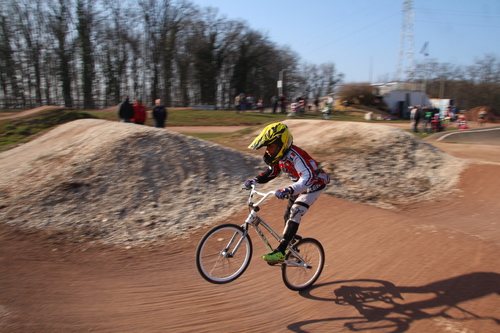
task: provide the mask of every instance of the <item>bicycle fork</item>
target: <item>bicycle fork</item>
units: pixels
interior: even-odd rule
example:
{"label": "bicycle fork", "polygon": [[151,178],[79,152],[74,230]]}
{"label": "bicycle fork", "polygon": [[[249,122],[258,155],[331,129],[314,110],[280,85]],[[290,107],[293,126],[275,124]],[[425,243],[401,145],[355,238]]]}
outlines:
{"label": "bicycle fork", "polygon": [[244,238],[247,237],[248,231],[248,229],[245,229],[242,235],[232,250],[229,253],[229,248],[230,250],[231,246],[236,239],[238,235],[237,231],[235,233],[229,241],[227,245],[220,253],[223,257],[228,258],[233,258],[236,253],[241,245],[243,241]]}

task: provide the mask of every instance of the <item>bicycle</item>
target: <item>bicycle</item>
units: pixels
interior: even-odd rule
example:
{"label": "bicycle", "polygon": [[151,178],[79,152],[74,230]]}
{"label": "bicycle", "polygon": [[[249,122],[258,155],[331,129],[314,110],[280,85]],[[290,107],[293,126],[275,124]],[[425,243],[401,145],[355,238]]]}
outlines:
{"label": "bicycle", "polygon": [[[202,277],[209,282],[216,284],[222,284],[232,282],[241,276],[250,264],[253,251],[253,247],[249,232],[250,226],[255,230],[269,252],[274,251],[260,227],[261,226],[271,234],[279,243],[282,239],[258,214],[261,205],[274,191],[263,193],[257,191],[255,185],[251,185],[248,203],[250,210],[249,215],[241,226],[229,223],[216,226],[211,229],[203,236],[198,245],[196,255],[197,268]],[[317,281],[324,267],[325,255],[323,247],[319,241],[313,238],[303,238],[297,235],[290,243],[287,248],[285,261],[279,262],[267,262],[271,266],[281,266],[283,283],[290,289],[296,291],[307,289]],[[263,197],[254,204],[253,199],[255,194]]]}

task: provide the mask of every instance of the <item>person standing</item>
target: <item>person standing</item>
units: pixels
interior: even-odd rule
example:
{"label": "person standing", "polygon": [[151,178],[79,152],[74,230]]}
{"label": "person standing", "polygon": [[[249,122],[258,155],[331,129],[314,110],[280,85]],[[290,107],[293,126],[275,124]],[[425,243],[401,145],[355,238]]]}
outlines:
{"label": "person standing", "polygon": [[319,99],[317,98],[315,98],[313,104],[314,102],[314,111],[317,112],[319,111]]}
{"label": "person standing", "polygon": [[259,99],[257,103],[257,108],[261,114],[262,113],[264,112],[264,104],[263,99]]}
{"label": "person standing", "polygon": [[433,112],[431,108],[425,105],[423,110],[424,112],[424,126],[423,131],[428,134],[432,133],[432,127],[431,123],[433,114]]}
{"label": "person standing", "polygon": [[249,93],[246,99],[247,109],[250,111],[252,111],[254,107],[254,97],[250,94]]}
{"label": "person standing", "polygon": [[412,128],[414,133],[418,132],[418,124],[416,121],[417,114],[418,108],[417,106],[412,106],[410,112],[410,119]]}
{"label": "person standing", "polygon": [[246,109],[246,103],[247,103],[245,94],[243,93],[241,93],[239,99],[240,112],[241,111],[245,111]]}
{"label": "person standing", "polygon": [[238,113],[240,109],[240,95],[237,95],[234,100],[235,110],[236,108],[236,113]]}
{"label": "person standing", "polygon": [[274,95],[271,99],[271,103],[273,107],[273,109],[272,113],[275,114],[278,106],[279,98],[277,95]]}
{"label": "person standing", "polygon": [[135,99],[133,100],[134,116],[134,123],[144,125],[145,122],[147,117],[146,112],[146,108],[140,99]]}
{"label": "person standing", "polygon": [[487,112],[483,109],[482,110],[478,112],[478,122],[480,126],[484,126],[484,125],[486,121]]}
{"label": "person standing", "polygon": [[155,122],[154,126],[160,128],[164,128],[165,126],[165,122],[168,116],[168,113],[164,105],[161,104],[161,100],[160,99],[156,99],[155,104],[152,111],[153,119],[154,117]]}
{"label": "person standing", "polygon": [[418,133],[419,132],[418,127],[420,121],[422,117],[422,110],[420,106],[416,106],[416,110],[414,118],[414,127],[413,131],[416,133]]}
{"label": "person standing", "polygon": [[280,99],[279,99],[281,107],[281,112],[282,114],[286,114],[286,96],[287,95],[284,94],[280,95]]}
{"label": "person standing", "polygon": [[130,104],[128,96],[125,96],[123,102],[119,105],[118,110],[118,115],[122,122],[131,122],[131,120],[134,116],[134,110],[131,104]]}

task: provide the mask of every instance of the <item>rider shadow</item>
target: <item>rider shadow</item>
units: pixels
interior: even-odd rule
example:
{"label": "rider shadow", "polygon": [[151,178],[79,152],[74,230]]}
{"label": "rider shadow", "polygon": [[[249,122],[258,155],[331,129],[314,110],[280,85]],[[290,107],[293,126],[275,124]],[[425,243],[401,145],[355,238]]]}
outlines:
{"label": "rider shadow", "polygon": [[[459,320],[491,320],[500,326],[500,318],[490,317],[484,317],[466,310],[458,305],[464,302],[495,294],[500,295],[500,274],[488,272],[476,272],[432,283],[424,286],[416,287],[395,286],[392,282],[370,279],[338,281],[314,286],[308,290],[300,292],[303,297],[324,301],[333,301],[339,305],[353,306],[362,317],[342,317],[303,321],[291,324],[287,327],[293,332],[305,332],[302,327],[328,321],[349,321],[343,325],[351,331],[372,330],[382,329],[386,332],[397,333],[407,331],[413,321],[438,317]],[[313,297],[314,290],[328,285],[341,285],[334,292],[335,298]],[[432,294],[431,298],[426,295],[426,300],[404,301],[403,294],[411,294],[406,297],[412,299],[424,298],[423,294]],[[456,316],[457,309],[460,315]]]}

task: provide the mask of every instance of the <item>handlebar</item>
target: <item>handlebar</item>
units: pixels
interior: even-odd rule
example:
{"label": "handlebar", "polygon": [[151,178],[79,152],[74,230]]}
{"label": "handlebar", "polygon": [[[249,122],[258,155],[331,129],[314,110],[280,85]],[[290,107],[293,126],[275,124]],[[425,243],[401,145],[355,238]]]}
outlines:
{"label": "handlebar", "polygon": [[[248,205],[251,207],[257,207],[271,195],[272,195],[276,192],[273,191],[270,191],[266,193],[263,193],[256,190],[256,188],[255,184],[252,184],[250,190],[251,190],[248,201]],[[252,202],[252,201],[254,194],[256,194],[262,196],[262,198],[255,203]],[[244,188],[247,189],[249,188]]]}

